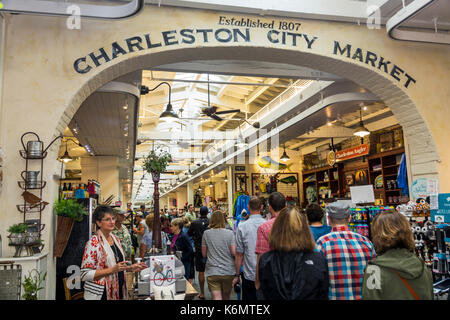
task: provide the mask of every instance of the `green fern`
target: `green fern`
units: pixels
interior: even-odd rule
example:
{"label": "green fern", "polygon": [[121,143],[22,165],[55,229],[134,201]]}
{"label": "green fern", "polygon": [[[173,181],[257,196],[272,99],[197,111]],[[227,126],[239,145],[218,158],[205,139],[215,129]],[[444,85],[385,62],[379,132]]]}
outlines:
{"label": "green fern", "polygon": [[19,224],[15,224],[9,227],[8,232],[13,233],[25,233],[28,228],[27,224],[21,223]]}
{"label": "green fern", "polygon": [[61,216],[65,217],[72,218],[76,221],[81,222],[83,219],[84,215],[88,215],[88,213],[82,204],[78,203],[76,200],[72,199],[68,199],[64,200],[60,200],[55,203],[54,208],[55,214]]}

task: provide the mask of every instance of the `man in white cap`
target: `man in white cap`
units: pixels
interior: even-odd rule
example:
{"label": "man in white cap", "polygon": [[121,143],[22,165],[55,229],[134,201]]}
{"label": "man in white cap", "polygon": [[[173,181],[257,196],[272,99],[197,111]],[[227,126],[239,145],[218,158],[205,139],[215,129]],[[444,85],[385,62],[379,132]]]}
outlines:
{"label": "man in white cap", "polygon": [[338,201],[327,205],[328,221],[332,228],[331,232],[319,238],[317,241],[316,251],[321,252],[327,261],[330,282],[329,295],[329,300],[358,300],[362,299],[362,286],[364,275],[364,270],[366,266],[375,256],[374,246],[369,239],[357,233],[349,231],[348,224],[351,218],[350,213],[350,208],[346,203]]}
{"label": "man in white cap", "polygon": [[131,260],[132,246],[132,242],[130,233],[126,226],[122,223],[124,220],[127,213],[127,211],[125,210],[121,210],[117,212],[116,213],[116,218],[114,230],[112,232],[114,235],[118,237],[121,243],[125,256],[125,260]]}

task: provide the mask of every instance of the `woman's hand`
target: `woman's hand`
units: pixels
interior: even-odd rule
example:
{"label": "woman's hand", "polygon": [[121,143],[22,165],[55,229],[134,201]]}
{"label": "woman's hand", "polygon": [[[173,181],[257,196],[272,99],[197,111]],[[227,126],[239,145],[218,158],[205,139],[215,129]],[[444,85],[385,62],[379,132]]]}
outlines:
{"label": "woman's hand", "polygon": [[126,271],[129,267],[126,262],[127,261],[123,261],[118,263],[111,268],[112,269],[112,273],[116,273],[124,271]]}
{"label": "woman's hand", "polygon": [[130,266],[132,272],[136,272],[141,271],[149,267],[143,262],[138,262],[140,263],[136,263],[132,265],[131,264],[131,268]]}

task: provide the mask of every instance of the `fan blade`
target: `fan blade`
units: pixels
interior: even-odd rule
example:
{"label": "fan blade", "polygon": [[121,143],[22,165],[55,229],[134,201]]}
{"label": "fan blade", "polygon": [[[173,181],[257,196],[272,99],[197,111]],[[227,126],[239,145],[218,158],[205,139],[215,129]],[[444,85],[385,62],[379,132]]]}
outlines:
{"label": "fan blade", "polygon": [[215,112],[215,114],[225,114],[234,113],[241,112],[240,109],[235,109],[231,110],[227,110]]}
{"label": "fan blade", "polygon": [[215,120],[220,121],[224,120],[223,119],[219,117],[215,114],[213,114],[209,116]]}

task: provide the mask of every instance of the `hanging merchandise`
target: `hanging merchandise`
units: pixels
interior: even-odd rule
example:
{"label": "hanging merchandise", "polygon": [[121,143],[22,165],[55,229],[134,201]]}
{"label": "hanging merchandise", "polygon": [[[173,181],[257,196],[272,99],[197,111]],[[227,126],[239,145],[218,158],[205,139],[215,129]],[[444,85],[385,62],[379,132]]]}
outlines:
{"label": "hanging merchandise", "polygon": [[233,217],[236,218],[236,205],[238,198],[242,195],[247,195],[248,197],[248,192],[245,192],[239,191],[235,193],[233,201]]}
{"label": "hanging merchandise", "polygon": [[198,207],[197,208],[202,206],[202,202],[200,193],[197,191],[194,195],[194,207]]}
{"label": "hanging merchandise", "polygon": [[408,182],[407,179],[407,173],[406,158],[404,152],[401,159],[401,161],[400,166],[398,171],[397,182],[398,188],[400,188],[402,193],[407,196],[409,196]]}
{"label": "hanging merchandise", "polygon": [[246,195],[241,195],[237,197],[234,209],[234,216],[236,219],[236,228],[240,221],[244,219],[242,216],[242,212],[245,210],[248,214],[250,211],[248,207],[248,204],[250,200],[250,196]]}

